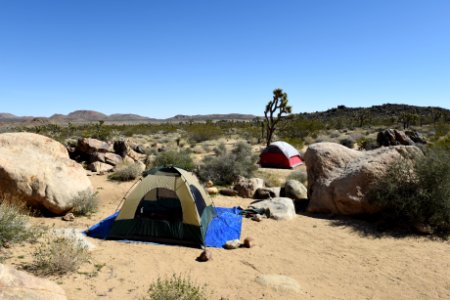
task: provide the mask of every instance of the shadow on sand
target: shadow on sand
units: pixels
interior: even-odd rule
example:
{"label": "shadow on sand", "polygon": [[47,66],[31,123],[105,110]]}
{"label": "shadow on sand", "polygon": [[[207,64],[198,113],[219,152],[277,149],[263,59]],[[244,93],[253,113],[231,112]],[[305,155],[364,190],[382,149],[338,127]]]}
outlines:
{"label": "shadow on sand", "polygon": [[373,215],[343,216],[332,214],[328,214],[310,213],[306,211],[309,203],[307,200],[295,203],[296,213],[303,216],[317,219],[328,220],[330,225],[333,227],[347,228],[363,237],[379,238],[386,237],[400,238],[411,237],[428,237],[431,239],[441,239],[446,237],[432,235],[426,235],[417,233],[414,229],[409,226],[403,226],[403,227],[386,222],[378,215]]}

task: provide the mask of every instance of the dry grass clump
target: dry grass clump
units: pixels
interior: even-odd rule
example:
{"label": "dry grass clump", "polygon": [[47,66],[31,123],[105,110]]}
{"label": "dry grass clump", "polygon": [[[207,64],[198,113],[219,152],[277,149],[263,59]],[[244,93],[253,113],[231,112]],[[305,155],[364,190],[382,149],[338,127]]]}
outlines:
{"label": "dry grass clump", "polygon": [[285,181],[285,178],[283,178],[276,174],[262,171],[260,170],[258,170],[255,175],[257,177],[263,179],[267,187],[278,187],[282,186]]}
{"label": "dry grass clump", "polygon": [[134,164],[127,165],[124,167],[120,168],[112,174],[108,176],[109,181],[110,180],[119,181],[130,181],[135,179],[142,175],[143,169],[142,171],[142,166],[138,163],[132,163]]}
{"label": "dry grass clump", "polygon": [[77,216],[88,216],[98,211],[98,205],[99,205],[98,201],[97,192],[93,193],[93,192],[89,190],[87,191],[78,193],[78,195],[72,200],[73,206],[72,213]]}
{"label": "dry grass clump", "polygon": [[307,173],[304,171],[294,171],[285,179],[288,180],[296,180],[300,182],[304,185],[306,186],[307,184]]}
{"label": "dry grass clump", "polygon": [[35,274],[44,276],[55,275],[61,275],[77,271],[82,264],[89,261],[90,257],[87,246],[79,239],[75,235],[71,236],[64,236],[56,235],[56,233],[50,233],[45,239],[36,249],[33,254],[33,262],[26,268]]}
{"label": "dry grass clump", "polygon": [[147,293],[148,294],[141,299],[145,300],[206,300],[207,298],[205,294],[204,287],[196,284],[188,277],[184,277],[180,275],[172,274],[172,277],[164,279],[159,278],[153,283],[151,285]]}
{"label": "dry grass clump", "polygon": [[0,248],[4,246],[9,243],[19,242],[28,240],[36,235],[35,230],[29,225],[27,216],[23,214],[22,208],[15,204],[4,200],[0,202]]}

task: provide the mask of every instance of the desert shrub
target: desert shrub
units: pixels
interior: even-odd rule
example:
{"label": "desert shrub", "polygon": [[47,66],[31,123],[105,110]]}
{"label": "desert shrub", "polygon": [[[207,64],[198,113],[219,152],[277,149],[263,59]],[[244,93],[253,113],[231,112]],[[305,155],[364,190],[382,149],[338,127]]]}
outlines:
{"label": "desert shrub", "polygon": [[450,233],[450,155],[447,151],[437,148],[427,150],[425,157],[412,161],[402,159],[392,165],[388,170],[386,176],[380,178],[374,183],[369,192],[369,197],[373,203],[378,205],[383,209],[381,214],[388,223],[407,225],[413,228],[418,225],[429,225],[437,233],[446,234]]}
{"label": "desert shrub", "polygon": [[204,287],[196,285],[189,277],[183,277],[180,275],[173,274],[172,277],[165,279],[158,278],[154,283],[152,283],[146,295],[143,299],[156,300],[206,300],[207,298],[205,294]]}
{"label": "desert shrub", "polygon": [[33,254],[33,262],[26,268],[29,270],[38,275],[48,276],[49,275],[62,275],[67,273],[74,272],[84,263],[89,261],[90,257],[87,247],[81,240],[74,235],[72,236],[67,236],[57,235],[54,233],[50,233],[45,239],[35,250]]}
{"label": "desert shrub", "polygon": [[192,171],[195,167],[194,163],[192,159],[189,151],[183,151],[177,152],[179,151],[169,150],[171,151],[162,152],[156,155],[155,159],[153,163],[154,166],[172,166],[181,168],[188,171]]}
{"label": "desert shrub", "polygon": [[378,148],[379,148],[379,146],[376,140],[372,138],[363,137],[358,139],[357,139],[356,143],[357,143],[359,151],[360,150],[372,150]]}
{"label": "desert shrub", "polygon": [[97,212],[98,208],[98,196],[97,192],[94,193],[90,191],[84,191],[86,192],[81,192],[72,200],[73,206],[72,213],[74,213],[74,215],[81,216],[87,216],[91,215],[96,212]]}
{"label": "desert shrub", "polygon": [[237,178],[238,176],[251,177],[257,168],[256,164],[257,156],[252,153],[251,146],[244,142],[237,143],[232,151],[228,151],[223,143],[214,149],[215,155],[205,157],[202,164],[199,169],[198,172],[199,177],[204,180],[211,180],[215,183],[220,185],[221,184],[225,185],[233,183]]}
{"label": "desert shrub", "polygon": [[213,140],[217,139],[223,135],[222,130],[217,126],[211,122],[206,122],[208,123],[197,123],[189,125],[186,129],[188,137],[188,138],[191,142],[192,143],[198,143],[209,140]]}
{"label": "desert shrub", "polygon": [[306,172],[300,171],[294,171],[285,179],[288,180],[296,180],[300,182],[305,185],[306,185],[307,181],[307,176]]}
{"label": "desert shrub", "polygon": [[127,165],[122,168],[119,169],[112,174],[108,176],[109,181],[110,180],[117,181],[130,181],[135,179],[142,175],[142,168],[140,164],[138,163],[132,163],[134,164]]}
{"label": "desert shrub", "polygon": [[13,242],[19,242],[27,240],[33,237],[34,233],[32,229],[29,225],[27,216],[22,213],[22,208],[16,205],[5,200],[0,203],[0,248],[4,246],[5,244]]}
{"label": "desert shrub", "polygon": [[292,145],[294,148],[301,149],[303,148],[305,144],[303,139],[293,137],[291,138],[288,137],[284,139],[284,141]]}
{"label": "desert shrub", "polygon": [[353,142],[355,141],[349,138],[344,138],[339,141],[340,144],[351,149],[352,149],[355,142]]}

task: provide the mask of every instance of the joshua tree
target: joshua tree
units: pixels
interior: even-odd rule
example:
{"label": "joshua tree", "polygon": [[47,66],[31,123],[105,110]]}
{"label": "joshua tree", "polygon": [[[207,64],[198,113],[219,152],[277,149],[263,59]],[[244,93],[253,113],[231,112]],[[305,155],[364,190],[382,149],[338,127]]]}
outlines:
{"label": "joshua tree", "polygon": [[280,121],[282,115],[291,113],[292,108],[288,103],[288,98],[287,93],[284,93],[282,89],[275,89],[273,92],[273,99],[267,103],[264,113],[265,117],[266,137],[266,142],[268,147],[272,140],[274,131],[275,131],[277,123]]}
{"label": "joshua tree", "polygon": [[419,118],[418,114],[412,113],[402,112],[399,117],[399,121],[403,124],[403,128],[406,129],[407,129],[419,119]]}

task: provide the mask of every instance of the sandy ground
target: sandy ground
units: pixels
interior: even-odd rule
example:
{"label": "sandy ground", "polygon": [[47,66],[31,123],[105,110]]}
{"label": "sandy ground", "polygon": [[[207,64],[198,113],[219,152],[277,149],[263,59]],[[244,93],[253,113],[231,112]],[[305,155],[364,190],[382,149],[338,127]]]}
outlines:
{"label": "sandy ground", "polygon": [[[89,239],[96,247],[92,252],[92,261],[81,268],[78,273],[59,277],[50,277],[65,289],[69,299],[136,299],[143,296],[151,283],[160,276],[167,277],[174,273],[189,275],[196,283],[205,284],[210,299],[450,299],[450,243],[446,241],[431,240],[425,237],[410,237],[402,238],[365,236],[353,226],[337,226],[336,221],[299,215],[292,221],[263,220],[259,223],[247,219],[243,221],[242,237],[252,236],[257,244],[254,248],[231,250],[212,248],[213,260],[205,263],[195,261],[201,250],[192,248],[149,244],[135,244]],[[114,212],[132,183],[119,183],[107,181],[105,176],[90,177],[100,196],[100,211],[90,218],[82,217],[71,223],[64,222],[57,218],[34,218],[34,222],[61,227],[75,227],[85,229]],[[297,293],[278,288],[264,287],[255,281],[260,274],[276,274],[288,276],[299,283],[301,290]],[[13,257],[5,262],[20,267],[28,260],[33,246],[17,246],[12,249]],[[247,206],[251,200],[218,196],[213,199],[216,206]]]}

